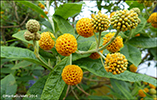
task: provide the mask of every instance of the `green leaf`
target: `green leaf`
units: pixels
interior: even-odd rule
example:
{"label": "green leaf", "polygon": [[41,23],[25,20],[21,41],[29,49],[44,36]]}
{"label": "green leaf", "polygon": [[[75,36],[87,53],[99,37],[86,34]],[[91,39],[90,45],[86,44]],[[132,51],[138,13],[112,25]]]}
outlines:
{"label": "green leaf", "polygon": [[23,30],[21,31],[20,31],[12,35],[12,37],[16,38],[27,43],[32,44],[33,44],[33,41],[27,41],[24,37],[24,33],[28,30]]}
{"label": "green leaf", "polygon": [[12,67],[11,69],[17,69],[26,67],[32,64],[33,63],[23,60],[25,61],[22,61]]}
{"label": "green leaf", "polygon": [[42,93],[41,98],[43,100],[50,100],[48,99],[53,100],[59,100],[59,98],[61,95],[63,91],[66,84],[62,79],[61,74],[61,73],[63,69],[67,64],[68,66],[70,62],[69,59],[70,61],[69,57],[65,57],[64,59],[59,62],[61,63],[59,63],[54,67],[52,72],[50,73],[45,85]]}
{"label": "green leaf", "polygon": [[97,100],[112,100],[112,98],[108,96],[99,96],[92,95],[88,96],[88,99]]}
{"label": "green leaf", "polygon": [[[27,61],[35,63],[40,65],[44,66],[46,65],[44,65],[35,57],[34,52],[28,49],[25,49],[17,47],[13,47],[1,46],[1,57],[11,59],[28,60]],[[42,59],[45,61],[43,58]]]}
{"label": "green leaf", "polygon": [[141,3],[142,4],[139,3],[135,0],[126,0],[125,2],[129,5],[129,9],[131,9],[135,7],[137,7],[142,11],[144,7],[145,6]]}
{"label": "green leaf", "polygon": [[141,52],[138,50],[139,49],[131,45],[127,44],[125,44],[123,50],[122,48],[120,52],[125,55],[126,59],[132,63],[136,66],[138,66],[140,63],[142,59],[141,58]]}
{"label": "green leaf", "polygon": [[83,55],[75,53],[73,54],[72,55],[72,61],[75,61],[79,59],[88,57],[92,54],[81,54]]}
{"label": "green leaf", "polygon": [[67,33],[69,33],[73,35],[75,34],[75,30],[74,29],[70,24],[71,23],[69,23],[63,18],[59,16],[55,15],[54,17],[53,15],[53,18],[57,24],[58,27],[62,34]]}
{"label": "green leaf", "polygon": [[66,19],[71,16],[73,16],[77,14],[81,11],[82,5],[83,4],[73,3],[67,3],[63,5],[60,5],[56,10],[54,14],[54,15],[58,15],[64,18],[65,19]]}
{"label": "green leaf", "polygon": [[157,39],[155,38],[139,37],[135,37],[131,39],[126,43],[128,43],[134,46],[141,48],[152,48],[157,47]]}
{"label": "green leaf", "polygon": [[51,23],[48,21],[44,21],[40,23],[47,27],[50,31],[51,32],[53,32],[52,29],[53,31]]}
{"label": "green leaf", "polygon": [[83,59],[78,60],[72,63],[75,64],[79,66],[84,69],[85,69],[98,76],[102,77],[111,78],[119,80],[133,82],[144,81],[152,84],[156,86],[156,79],[153,78],[149,76],[141,74],[135,73],[133,73],[129,71],[125,71],[125,72],[120,74],[114,75],[112,73],[108,72],[107,73],[103,66],[100,59],[96,60],[94,60],[89,58],[85,58]]}
{"label": "green leaf", "polygon": [[[128,84],[126,84],[126,82],[113,79],[111,79],[111,83],[113,87],[113,88],[117,93],[117,90],[120,94],[121,92],[123,96],[128,99],[133,99],[135,98],[131,95],[130,91],[131,92],[129,88]],[[122,98],[121,97],[121,99],[122,99]]]}
{"label": "green leaf", "polygon": [[[44,85],[45,85],[46,81],[47,80],[48,76],[45,76],[39,79],[33,86],[30,87],[29,90],[27,91],[27,94],[25,95],[32,96],[32,97],[25,97],[25,98],[23,98],[23,100],[40,100],[41,95],[44,88]],[[34,96],[34,97],[33,97]]]}
{"label": "green leaf", "polygon": [[132,31],[133,34],[132,35],[134,36],[143,30],[147,22],[145,18],[143,17],[138,17],[141,19],[141,23],[134,29]]}
{"label": "green leaf", "polygon": [[46,18],[48,19],[48,17],[47,16],[41,8],[34,4],[29,1],[18,1],[18,0],[16,1],[32,9],[38,13],[42,15]]}
{"label": "green leaf", "polygon": [[157,47],[155,48],[150,48],[150,52],[154,57],[155,60],[157,60]]}
{"label": "green leaf", "polygon": [[4,97],[2,96],[9,95],[10,96],[15,94],[17,90],[17,86],[15,78],[12,74],[10,74],[8,75],[1,80],[1,100],[12,100],[11,96],[10,98],[6,97]]}

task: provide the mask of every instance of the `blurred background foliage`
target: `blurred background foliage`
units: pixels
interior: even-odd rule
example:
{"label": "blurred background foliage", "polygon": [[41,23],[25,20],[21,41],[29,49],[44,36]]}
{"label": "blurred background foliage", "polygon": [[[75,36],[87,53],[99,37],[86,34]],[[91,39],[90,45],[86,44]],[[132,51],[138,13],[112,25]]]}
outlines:
{"label": "blurred background foliage", "polygon": [[[27,43],[17,39],[13,35],[16,33],[26,29],[25,26],[26,22],[30,19],[37,19],[42,26],[39,32],[49,31],[53,32],[52,26],[43,15],[25,5],[24,5],[19,2],[6,0],[7,1],[1,1],[1,7],[0,5],[1,13],[1,21],[0,19],[1,27],[0,25],[1,33],[0,37],[1,41],[1,46],[19,47],[28,49],[33,50],[33,47],[31,43]],[[128,99],[137,97],[139,99],[143,98],[138,95],[138,90],[146,88],[151,89],[152,87],[147,84],[147,85],[142,82],[137,82],[133,83],[112,79],[100,77],[88,72],[87,70],[84,70],[85,75],[80,86],[86,91],[93,95],[87,97],[74,86],[74,89],[77,95],[82,99],[112,99],[110,98],[119,99]],[[26,94],[29,89],[31,91],[30,87],[40,79],[44,76],[48,75],[50,72],[43,67],[27,61],[18,59],[9,59],[1,58],[1,80],[12,72],[13,77],[14,76],[18,86],[13,86],[17,89],[13,89],[13,93],[20,94]],[[130,9],[136,7],[140,9],[141,13],[140,18],[142,19],[141,26],[138,27],[140,31],[136,30],[131,38],[132,39],[140,37],[152,38],[156,38],[157,33],[157,29],[151,26],[151,24],[146,22],[152,12],[157,12],[157,2],[155,1],[151,5],[147,7],[144,3],[140,3],[135,0],[118,0],[113,2],[110,0],[96,0],[96,7],[99,10],[105,10],[107,15],[117,10],[124,9],[127,4]],[[153,61],[156,63],[157,58],[157,50],[156,52],[157,47],[149,48],[140,47],[142,48],[139,48],[141,52],[146,52],[139,65],[147,61]],[[51,57],[51,65],[55,66],[54,65],[60,61],[64,57],[53,57],[57,55],[57,53],[55,49],[50,50],[55,54],[51,56],[48,52],[46,54],[44,50],[40,49],[40,54],[47,60]],[[49,4],[55,10],[62,4],[71,3],[75,3],[86,4],[81,0],[59,0],[61,1],[55,0],[50,0]],[[28,1],[38,6],[42,10],[43,10],[46,16],[50,17],[50,14],[44,11],[48,11],[50,9],[46,9],[46,1],[33,0],[35,1]],[[75,18],[80,14],[78,13],[73,16],[65,19],[72,24],[71,25],[75,28],[76,22],[79,20]],[[123,37],[124,41],[126,40],[126,36],[128,36],[129,31],[119,34]],[[65,99],[69,99],[71,100],[75,99],[70,90],[69,96]],[[58,37],[62,32],[57,28],[59,27],[55,27]],[[151,99],[154,94],[148,93],[146,98]],[[67,87],[66,87],[61,95],[60,99],[64,97]],[[108,30],[112,31],[112,25]],[[95,11],[91,11],[91,13],[98,13]],[[8,76],[8,78],[13,79],[12,76]],[[43,77],[44,80],[46,81],[47,77]],[[55,26],[58,24],[54,22]],[[148,67],[151,65],[148,63]],[[9,88],[8,91],[12,91]],[[139,47],[136,44],[134,45]],[[5,80],[2,81],[5,83]],[[104,51],[105,53],[108,51]],[[83,10],[80,11],[83,12]],[[128,64],[131,65],[131,63]]]}

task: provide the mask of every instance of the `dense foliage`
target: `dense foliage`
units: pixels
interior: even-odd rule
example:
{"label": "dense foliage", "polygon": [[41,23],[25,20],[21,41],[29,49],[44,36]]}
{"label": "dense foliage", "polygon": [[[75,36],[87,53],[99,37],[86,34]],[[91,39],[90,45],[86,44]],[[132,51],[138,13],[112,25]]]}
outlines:
{"label": "dense foliage", "polygon": [[[98,12],[92,11],[91,19],[89,18],[81,18],[76,21],[76,18],[83,10],[85,6],[85,2],[78,0],[67,0],[67,2],[54,0],[46,1],[39,1],[2,1],[1,8],[1,88],[1,100],[16,100],[20,98],[23,100],[43,100],[82,99],[84,100],[91,99],[151,99],[156,98],[156,87],[157,81],[155,77],[150,76],[138,73],[138,66],[139,66],[147,61],[152,61],[156,62],[157,58],[156,51],[157,47],[156,40],[157,28],[155,28],[157,21],[152,19],[156,16],[154,13],[157,5],[157,2],[152,0],[148,2],[145,0],[140,1],[131,0],[133,1],[127,0],[123,1],[121,0],[113,2],[109,0],[104,0],[90,1],[96,3],[97,7],[100,11]],[[54,7],[54,14],[50,15],[50,7]],[[140,9],[138,12],[130,10],[135,7]],[[33,23],[27,23],[33,18]],[[125,9],[125,5],[129,6],[128,10]],[[113,12],[115,12],[110,18],[109,15]],[[148,20],[153,12],[153,17]],[[106,10],[106,12],[102,14],[102,10]],[[35,26],[35,31],[31,29]],[[125,17],[123,22],[121,18]],[[66,66],[70,66],[70,68],[66,68]],[[149,62],[147,68],[150,66]]]}

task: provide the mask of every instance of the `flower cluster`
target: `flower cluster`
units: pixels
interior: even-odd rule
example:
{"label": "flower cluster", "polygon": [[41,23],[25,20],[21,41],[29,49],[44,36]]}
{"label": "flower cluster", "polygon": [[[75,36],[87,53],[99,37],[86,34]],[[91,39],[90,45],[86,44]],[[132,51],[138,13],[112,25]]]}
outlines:
{"label": "flower cluster", "polygon": [[137,67],[133,64],[132,63],[129,67],[130,71],[132,72],[136,72],[137,71]]}
{"label": "flower cluster", "polygon": [[71,85],[75,85],[80,83],[83,77],[83,72],[81,68],[79,66],[75,65],[69,65],[65,66],[65,68],[63,70],[61,76],[62,74],[62,78],[66,84]]}
{"label": "flower cluster", "polygon": [[[55,43],[54,41],[52,38],[55,38],[55,36],[51,32],[44,32],[41,34],[41,37],[39,41],[39,45],[43,50],[49,50],[53,48]],[[50,36],[50,35],[52,35]],[[53,37],[51,38],[51,37]]]}
{"label": "flower cluster", "polygon": [[83,18],[79,20],[76,25],[76,30],[78,34],[86,38],[89,37],[93,36],[94,34],[91,22],[91,19],[87,18]]}
{"label": "flower cluster", "polygon": [[26,24],[27,31],[24,33],[24,36],[27,41],[34,40],[38,41],[39,39],[40,41],[40,37],[41,37],[39,33],[36,33],[39,31],[40,27],[40,26],[39,22],[33,19],[30,19]]}
{"label": "flower cluster", "polygon": [[102,12],[100,10],[97,15],[92,14],[91,17],[92,17],[91,22],[92,20],[92,25],[94,29],[95,32],[98,32],[103,31],[108,29],[109,27],[110,22],[108,16],[104,14],[100,13]]}
{"label": "flower cluster", "polygon": [[152,13],[149,17],[147,21],[148,23],[152,23],[150,24],[155,28],[157,28],[157,12],[153,12],[155,13]]}
{"label": "flower cluster", "polygon": [[104,66],[107,72],[110,72],[115,75],[115,74],[119,74],[124,72],[127,68],[128,63],[127,60],[124,55],[119,53],[117,53],[109,54],[111,53],[107,54],[106,58],[105,59],[105,66]]}
{"label": "flower cluster", "polygon": [[[121,36],[117,36],[113,42],[106,47],[107,50],[111,52],[115,52],[119,51],[122,46],[123,48],[123,38],[122,40]],[[115,34],[116,33],[111,33],[111,32],[107,34],[102,38],[104,39],[103,44],[104,45],[108,43]]]}
{"label": "flower cluster", "polygon": [[113,29],[114,28],[120,31],[124,31],[123,32],[128,30],[129,29],[130,30],[136,28],[138,24],[139,24],[141,20],[138,18],[138,14],[132,10],[122,10],[124,11],[120,10],[118,12],[117,10],[113,16],[112,16],[110,20],[111,20],[111,25],[113,25]]}
{"label": "flower cluster", "polygon": [[56,41],[56,44],[55,44],[57,52],[63,56],[68,56],[73,53],[77,50],[77,41],[75,37],[73,35],[69,34],[64,34],[60,36],[59,36]]}

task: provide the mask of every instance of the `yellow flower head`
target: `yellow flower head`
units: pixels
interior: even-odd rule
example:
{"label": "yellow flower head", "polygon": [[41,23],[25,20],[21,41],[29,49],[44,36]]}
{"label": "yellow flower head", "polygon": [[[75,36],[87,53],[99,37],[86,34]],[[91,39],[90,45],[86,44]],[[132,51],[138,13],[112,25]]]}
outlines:
{"label": "yellow flower head", "polygon": [[154,24],[157,24],[157,12],[155,12],[150,15],[148,20],[146,21]]}
{"label": "yellow flower head", "polygon": [[45,7],[42,3],[40,6],[40,8],[45,9]]}
{"label": "yellow flower head", "polygon": [[137,67],[133,64],[132,65],[131,64],[129,68],[131,72],[136,72],[137,71]]}
{"label": "yellow flower head", "polygon": [[48,11],[44,11],[45,14],[48,14]]}
{"label": "yellow flower head", "polygon": [[138,91],[138,95],[141,97],[146,97],[146,95],[147,94],[143,93],[147,91],[141,89]]}
{"label": "yellow flower head", "polygon": [[149,83],[150,88],[152,88],[156,89],[156,87],[152,84]]}
{"label": "yellow flower head", "polygon": [[135,10],[120,10],[116,11],[114,15],[110,18],[111,22],[111,25],[113,25],[113,29],[114,28],[120,31],[124,31],[122,32],[136,28],[138,24],[139,24],[141,20],[138,18],[138,14],[135,12],[133,11]]}
{"label": "yellow flower head", "polygon": [[63,69],[62,74],[62,78],[66,84],[71,85],[75,85],[80,83],[83,77],[83,72],[81,68],[79,66],[75,65],[68,65]]}
{"label": "yellow flower head", "polygon": [[[54,38],[56,37],[51,32],[44,32],[41,34],[41,37],[39,41],[39,46],[40,46],[40,48],[42,48],[43,50],[49,50],[53,48],[55,43],[54,40],[51,37],[52,36]],[[51,36],[50,35],[51,35]]]}
{"label": "yellow flower head", "polygon": [[[107,50],[111,52],[115,52],[119,51],[122,46],[123,48],[123,38],[122,40],[121,36],[117,36],[115,40],[110,44],[106,47]],[[103,40],[103,45],[107,44],[110,40],[115,34],[116,33],[113,33],[109,32],[111,33],[106,34],[104,38],[103,36],[104,42]]]}
{"label": "yellow flower head", "polygon": [[43,3],[39,3],[38,6],[41,6],[42,4]]}
{"label": "yellow flower head", "polygon": [[[100,57],[100,55],[96,52],[94,53],[92,53],[89,57],[92,59],[99,59]],[[103,53],[103,49],[102,51],[99,52]]]}
{"label": "yellow flower head", "polygon": [[151,23],[151,25],[155,28],[157,28],[157,23]]}
{"label": "yellow flower head", "polygon": [[95,32],[98,32],[103,31],[108,29],[110,25],[109,26],[110,22],[109,19],[107,15],[101,13],[101,11],[99,11],[97,15],[92,14],[91,17],[92,17],[91,21],[92,19],[92,25],[94,29]]}
{"label": "yellow flower head", "polygon": [[75,37],[72,35],[67,33],[65,34],[64,34],[58,37],[56,41],[56,46],[55,44],[57,52],[63,56],[68,56],[73,53],[77,50],[77,41]]}
{"label": "yellow flower head", "polygon": [[79,20],[76,25],[76,30],[78,34],[86,38],[89,37],[93,36],[94,34],[91,22],[91,19],[87,18],[83,18]]}
{"label": "yellow flower head", "polygon": [[107,54],[106,58],[105,59],[105,66],[104,66],[107,72],[110,72],[115,75],[115,74],[119,74],[124,72],[127,68],[128,63],[127,60],[124,55],[119,53],[117,53],[109,54],[111,53]]}

